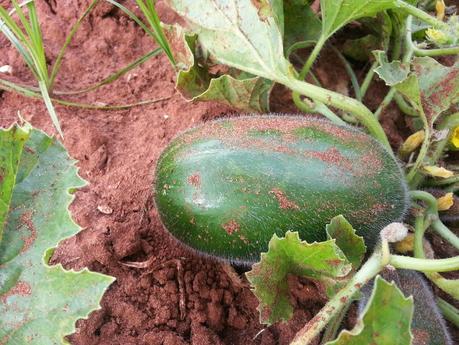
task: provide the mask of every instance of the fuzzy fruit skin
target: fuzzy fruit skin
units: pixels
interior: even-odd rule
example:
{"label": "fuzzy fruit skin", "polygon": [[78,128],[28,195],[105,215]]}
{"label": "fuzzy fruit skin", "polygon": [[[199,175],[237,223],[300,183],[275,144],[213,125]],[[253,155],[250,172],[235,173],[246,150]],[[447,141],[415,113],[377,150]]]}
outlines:
{"label": "fuzzy fruit skin", "polygon": [[403,217],[408,205],[408,196],[403,173],[395,160],[382,146],[369,136],[351,127],[335,125],[329,122],[311,117],[256,115],[209,122],[185,132],[174,139],[163,152],[157,164],[155,187],[155,201],[161,220],[168,231],[181,242],[201,252],[232,261],[249,263],[259,261],[260,253],[267,250],[268,243],[274,233],[282,237],[287,230],[298,231],[302,240],[310,242],[326,240],[325,225],[336,215],[343,214],[371,248],[375,244],[382,227]]}

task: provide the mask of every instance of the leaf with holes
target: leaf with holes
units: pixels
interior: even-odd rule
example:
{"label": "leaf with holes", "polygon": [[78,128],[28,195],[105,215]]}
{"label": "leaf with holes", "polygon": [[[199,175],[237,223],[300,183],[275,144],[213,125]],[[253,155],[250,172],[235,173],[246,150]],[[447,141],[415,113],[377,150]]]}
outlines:
{"label": "leaf with holes", "polygon": [[245,274],[254,289],[254,293],[259,300],[260,322],[270,324],[282,320],[289,320],[294,312],[289,300],[289,290],[287,279],[289,274],[310,278],[320,283],[324,279],[328,285],[335,278],[345,277],[352,267],[347,261],[341,250],[336,246],[334,239],[323,242],[315,242],[311,244],[300,240],[297,232],[287,232],[284,239],[274,235],[269,243],[268,252],[261,254],[261,261],[253,265],[252,270]]}
{"label": "leaf with holes", "polygon": [[86,269],[78,272],[64,270],[61,265],[50,266],[48,263],[58,242],[77,233],[80,229],[69,216],[68,207],[73,198],[68,192],[86,184],[77,174],[76,167],[61,144],[43,133],[28,126],[24,128],[14,126],[7,130],[0,130],[0,171],[3,177],[0,181],[1,202],[0,224],[3,228],[3,237],[0,243],[0,341],[3,345],[25,344],[62,344],[65,336],[75,331],[75,320],[86,317],[92,310],[99,308],[99,300],[113,278],[98,273],[90,272]]}

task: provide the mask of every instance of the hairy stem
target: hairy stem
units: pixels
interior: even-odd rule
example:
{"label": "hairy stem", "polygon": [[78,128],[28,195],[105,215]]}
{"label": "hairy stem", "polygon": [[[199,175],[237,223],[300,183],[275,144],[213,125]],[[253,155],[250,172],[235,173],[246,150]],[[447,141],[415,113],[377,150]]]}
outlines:
{"label": "hairy stem", "polygon": [[402,9],[407,13],[427,23],[436,28],[446,28],[447,26],[448,25],[420,9],[402,0],[398,0],[397,3],[398,7]]}
{"label": "hairy stem", "polygon": [[423,259],[410,257],[406,256],[396,255],[391,255],[388,263],[396,268],[407,269],[415,270],[423,272],[447,272],[452,271],[459,270],[459,256],[449,258],[445,259]]}
{"label": "hairy stem", "polygon": [[424,201],[428,207],[426,211],[427,214],[432,223],[431,224],[432,228],[444,239],[447,241],[457,249],[459,250],[459,238],[450,230],[443,224],[439,218],[438,211],[437,201],[435,197],[428,192],[420,191],[411,191],[410,195],[412,199]]}
{"label": "hairy stem", "polygon": [[317,100],[327,105],[341,109],[352,114],[367,128],[369,132],[387,148],[389,152],[392,152],[389,142],[383,128],[368,108],[360,102],[354,99],[332,91],[318,87],[308,83],[292,78],[285,77],[286,78],[275,80],[285,85],[296,92],[312,99]]}
{"label": "hairy stem", "polygon": [[360,90],[362,100],[364,98],[369,87],[373,79],[375,72],[374,70],[378,67],[379,64],[378,61],[374,61],[366,75],[364,80],[363,81]]}
{"label": "hairy stem", "polygon": [[296,335],[290,345],[301,345],[308,344],[314,340],[314,338],[318,336],[322,330],[331,320],[333,318],[340,313],[347,303],[358,290],[381,271],[385,264],[382,260],[380,250],[376,250],[360,269],[349,281],[343,289],[342,289],[331,299],[327,303]]}

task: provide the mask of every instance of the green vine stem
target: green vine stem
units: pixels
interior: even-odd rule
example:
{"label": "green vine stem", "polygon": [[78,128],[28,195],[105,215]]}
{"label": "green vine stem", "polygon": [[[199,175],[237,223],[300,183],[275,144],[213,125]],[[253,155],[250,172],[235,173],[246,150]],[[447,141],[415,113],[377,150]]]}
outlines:
{"label": "green vine stem", "polygon": [[389,264],[396,268],[415,270],[423,272],[448,272],[452,271],[459,270],[459,256],[443,259],[423,259],[410,257],[406,256],[396,255],[390,255]]}
{"label": "green vine stem", "polygon": [[418,117],[419,115],[417,111],[406,102],[404,98],[400,94],[396,93],[394,96],[394,99],[397,104],[397,105],[402,112],[406,115],[414,117]]}
{"label": "green vine stem", "polygon": [[442,313],[446,319],[452,323],[457,327],[459,327],[459,310],[441,298],[437,298],[436,301],[439,308]]}
{"label": "green vine stem", "polygon": [[328,37],[321,35],[314,47],[306,62],[302,68],[297,79],[304,80],[305,78],[308,74],[317,57],[322,49]]}
{"label": "green vine stem", "polygon": [[374,71],[378,66],[379,65],[378,61],[374,61],[366,75],[362,83],[360,88],[361,98],[363,100],[370,85],[374,77],[375,73],[375,71]]}
{"label": "green vine stem", "polygon": [[296,92],[312,99],[317,100],[327,105],[335,107],[351,113],[367,128],[369,132],[387,148],[389,152],[392,152],[388,139],[381,125],[368,108],[363,104],[355,99],[343,95],[333,91],[321,88],[316,86],[296,79],[292,77],[287,77],[283,78],[277,78],[277,82],[283,84]]}
{"label": "green vine stem", "polygon": [[[415,220],[414,248],[414,257],[423,259],[425,258],[424,247],[424,234],[430,223],[429,219],[424,220],[424,215],[418,215]],[[451,284],[452,283],[437,272],[424,272],[425,276],[440,289],[446,293],[451,295],[456,298],[458,298],[458,292],[455,292],[456,288]]]}
{"label": "green vine stem", "polygon": [[449,55],[455,55],[459,54],[459,47],[449,47],[433,49],[424,49],[418,48],[413,42],[413,50],[415,55],[423,57],[427,56],[431,57]]}
{"label": "green vine stem", "polygon": [[335,46],[331,45],[329,46],[332,50],[338,57],[342,63],[351,81],[352,85],[354,89],[354,92],[358,101],[362,101],[362,97],[359,83],[356,75],[352,67],[345,57],[344,56]]}
{"label": "green vine stem", "polygon": [[402,0],[398,0],[397,2],[397,6],[401,9],[402,9],[407,13],[427,23],[436,28],[446,28],[447,24],[430,15],[422,10]]}
{"label": "green vine stem", "polygon": [[412,269],[424,272],[443,272],[457,270],[459,269],[459,256],[446,259],[422,259],[390,254],[389,244],[386,239],[381,239],[381,242],[370,257],[356,273],[350,279],[344,288],[329,300],[326,304],[296,335],[290,345],[300,345],[309,344],[318,336],[325,326],[331,322],[345,307],[348,302],[367,282],[373,278],[387,265],[403,269]]}
{"label": "green vine stem", "polygon": [[[411,34],[412,36],[412,27],[411,29],[412,21],[412,16],[409,15],[406,20],[406,23],[401,31],[405,33],[404,38],[404,43],[405,51],[402,60],[403,63],[409,63],[413,55],[412,45],[408,42],[412,42]],[[391,102],[397,92],[395,88],[391,87],[388,93],[379,106],[375,113],[375,117],[378,119],[382,112]]]}
{"label": "green vine stem", "polygon": [[345,287],[338,292],[335,296],[331,298],[323,308],[297,333],[290,345],[302,345],[311,343],[314,339],[331,320],[342,311],[346,304],[357,291],[382,270],[385,264],[382,260],[381,249],[375,251],[372,255],[347,283]]}
{"label": "green vine stem", "polygon": [[327,342],[332,341],[336,338],[337,335],[344,318],[346,315],[352,303],[354,298],[350,298],[344,306],[339,314],[334,317],[333,318],[330,322],[325,330],[321,340],[321,345],[326,345]]}
{"label": "green vine stem", "polygon": [[431,227],[444,239],[457,249],[459,250],[459,238],[441,222],[438,215],[438,211],[437,202],[436,198],[429,193],[422,191],[411,191],[410,195],[412,199],[424,201],[428,207],[426,211],[427,215],[431,221]]}

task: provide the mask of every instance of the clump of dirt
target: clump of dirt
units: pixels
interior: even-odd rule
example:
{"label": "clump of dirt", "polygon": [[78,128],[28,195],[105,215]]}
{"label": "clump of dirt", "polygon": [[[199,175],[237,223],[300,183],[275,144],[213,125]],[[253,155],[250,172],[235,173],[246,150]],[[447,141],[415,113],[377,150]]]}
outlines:
{"label": "clump of dirt", "polygon": [[[88,267],[92,270],[112,275],[117,279],[106,292],[101,302],[101,309],[92,313],[87,320],[78,320],[76,333],[68,337],[73,345],[134,345],[287,344],[324,301],[317,301],[315,288],[300,282],[295,286],[293,300],[297,308],[292,322],[271,326],[256,336],[263,327],[259,322],[256,299],[250,290],[244,277],[226,265],[211,258],[204,258],[178,245],[163,228],[152,204],[152,188],[154,168],[162,150],[176,135],[200,122],[235,113],[234,109],[215,103],[188,103],[174,90],[175,74],[164,54],[153,58],[115,82],[95,92],[73,97],[73,101],[95,104],[125,104],[147,99],[160,100],[145,106],[116,111],[100,111],[56,106],[65,138],[63,142],[72,157],[78,160],[79,174],[90,183],[78,191],[70,210],[74,220],[84,228],[79,234],[61,242],[52,259],[52,263],[62,263],[67,270]],[[67,51],[57,83],[57,90],[77,90],[97,82],[155,47],[150,38],[124,14],[106,3],[100,3],[84,22]],[[70,27],[89,4],[89,0],[74,2],[36,1],[45,39],[48,62],[54,61]],[[16,94],[0,91],[0,126],[7,127],[19,119],[18,114],[33,125],[53,135],[57,134],[41,101],[25,98]],[[11,65],[14,73],[1,77],[32,84],[33,79],[17,53],[4,37],[0,35],[0,65]],[[159,3],[160,16],[167,22],[175,21],[176,16]],[[149,262],[144,268],[129,267],[129,262]],[[189,183],[199,184],[195,176]],[[0,3],[8,8],[8,0]]]}

